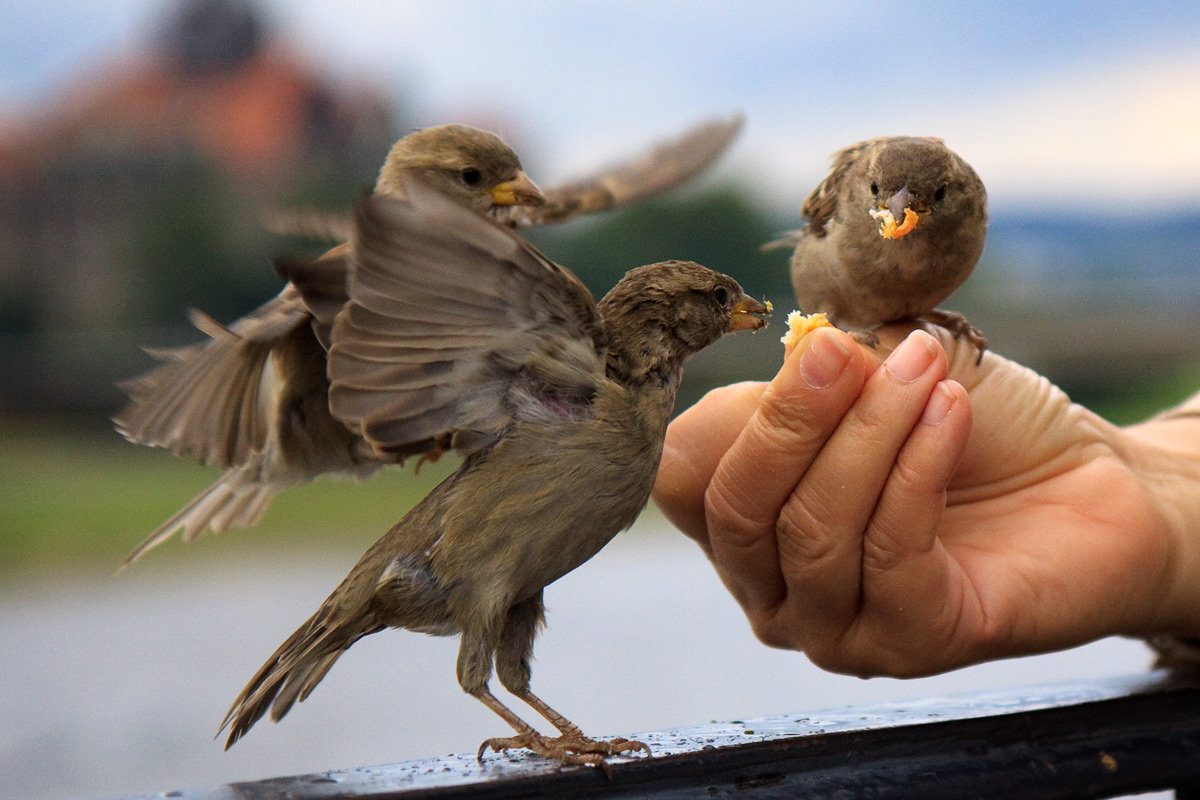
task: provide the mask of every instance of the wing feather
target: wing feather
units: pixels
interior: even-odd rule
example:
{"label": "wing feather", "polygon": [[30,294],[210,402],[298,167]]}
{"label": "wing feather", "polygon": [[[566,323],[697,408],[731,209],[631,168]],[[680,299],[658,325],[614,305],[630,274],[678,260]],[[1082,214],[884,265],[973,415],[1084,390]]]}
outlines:
{"label": "wing feather", "polygon": [[543,190],[546,201],[542,206],[515,208],[510,218],[513,224],[520,226],[557,223],[580,215],[627,205],[668,191],[692,179],[716,161],[727,149],[744,125],[744,116],[739,113],[726,117],[717,117],[693,126],[681,134],[656,144],[640,155],[583,178]]}
{"label": "wing feather", "polygon": [[370,197],[357,210],[354,246],[356,259],[348,285],[349,300],[334,322],[329,356],[330,404],[333,414],[361,433],[381,452],[400,452],[431,440],[469,442],[472,448],[484,446],[520,415],[529,398],[564,398],[586,404],[604,379],[604,354],[607,341],[592,295],[573,274],[542,256],[536,249],[496,223],[453,202],[414,176],[406,198]]}

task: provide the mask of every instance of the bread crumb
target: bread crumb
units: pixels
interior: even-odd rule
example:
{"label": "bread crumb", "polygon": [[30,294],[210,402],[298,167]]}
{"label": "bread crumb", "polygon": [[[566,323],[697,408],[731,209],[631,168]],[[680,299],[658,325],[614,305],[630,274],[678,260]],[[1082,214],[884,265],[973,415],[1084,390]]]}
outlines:
{"label": "bread crumb", "polygon": [[797,310],[789,313],[787,320],[788,330],[781,339],[785,349],[785,359],[789,356],[801,339],[812,330],[822,327],[833,327],[829,321],[826,314],[820,312],[806,315],[801,311]]}

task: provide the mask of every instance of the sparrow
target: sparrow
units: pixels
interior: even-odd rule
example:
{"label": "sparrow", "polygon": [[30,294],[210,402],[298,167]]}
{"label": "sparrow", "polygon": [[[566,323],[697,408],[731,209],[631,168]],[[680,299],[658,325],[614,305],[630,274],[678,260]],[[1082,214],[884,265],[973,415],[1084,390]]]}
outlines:
{"label": "sparrow", "polygon": [[[440,193],[431,180],[408,178],[404,197],[376,195],[358,205],[347,300],[332,323],[328,354],[329,408],[382,457],[437,447],[457,450],[462,464],[373,545],[314,614],[275,651],[235,700],[222,724],[230,747],[267,713],[276,721],[309,695],[340,655],[360,638],[390,628],[461,637],[456,671],[460,686],[511,725],[516,735],[486,740],[478,751],[525,747],[544,757],[607,769],[605,755],[649,749],[632,740],[595,741],[530,691],[530,663],[535,635],[544,622],[543,588],[595,555],[615,534],[631,525],[650,497],[685,359],[728,332],[761,328],[770,308],[747,296],[734,279],[691,262],[670,261],[632,269],[598,304],[580,280],[506,228]],[[561,735],[545,737],[498,700],[488,688],[493,669],[504,687],[551,723]],[[303,290],[314,271],[294,264],[289,277]]]}
{"label": "sparrow", "polygon": [[865,332],[867,340],[875,338],[868,332],[884,323],[910,318],[940,325],[960,336],[965,336],[983,352],[988,342],[961,314],[936,307],[967,279],[982,253],[987,229],[986,189],[974,169],[936,137],[882,137],[859,142],[834,154],[830,173],[805,200],[800,213],[809,226],[765,247],[794,246],[790,272],[799,305],[807,313],[826,312],[837,326]]}
{"label": "sparrow", "polygon": [[[404,463],[406,453],[380,452],[368,444],[353,423],[330,412],[326,360],[333,320],[347,299],[346,281],[355,246],[349,241],[332,248],[309,267],[304,292],[289,282],[274,299],[227,327],[199,311],[190,312],[191,321],[209,340],[177,349],[147,351],[164,363],[122,386],[131,400],[114,418],[116,429],[131,442],[163,448],[224,469],[219,478],[160,526],[124,559],[123,568],[180,530],[186,542],[212,531],[255,525],[277,492],[331,472],[365,479],[385,465]],[[489,214],[511,226],[558,222],[579,214],[635,201],[687,180],[720,155],[742,126],[741,116],[710,121],[622,166],[550,191],[548,197],[527,177],[515,152],[494,134],[461,125],[443,125],[414,132],[394,144],[380,170],[373,195],[403,199],[410,176],[419,176],[467,209]]]}
{"label": "sparrow", "polygon": [[[515,205],[496,210],[496,217],[512,227],[551,224],[567,221],[581,215],[623,207],[666,192],[692,179],[708,167],[725,151],[744,125],[744,115],[735,114],[727,117],[716,117],[691,126],[682,133],[658,142],[641,154],[587,175],[544,190],[542,203]],[[273,233],[322,240],[342,240],[350,237],[353,226],[350,218],[321,211],[276,209],[264,215],[264,222]]]}

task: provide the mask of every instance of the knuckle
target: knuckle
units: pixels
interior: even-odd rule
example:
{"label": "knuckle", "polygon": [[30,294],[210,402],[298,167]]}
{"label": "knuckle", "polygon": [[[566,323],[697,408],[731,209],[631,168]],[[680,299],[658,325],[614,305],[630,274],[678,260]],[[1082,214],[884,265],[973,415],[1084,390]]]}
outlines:
{"label": "knuckle", "polygon": [[759,542],[763,535],[771,530],[774,521],[765,513],[755,513],[757,509],[753,499],[730,483],[715,478],[705,490],[704,499],[705,516],[708,524],[710,539],[718,535],[724,544],[732,546],[748,546]]}
{"label": "knuckle", "polygon": [[826,511],[831,498],[823,498],[815,488],[811,488],[802,495],[794,493],[780,511],[775,527],[776,538],[779,543],[780,558],[786,569],[789,564],[796,566],[824,562],[833,557],[837,549],[834,537],[829,534],[829,524],[823,521],[831,517]]}

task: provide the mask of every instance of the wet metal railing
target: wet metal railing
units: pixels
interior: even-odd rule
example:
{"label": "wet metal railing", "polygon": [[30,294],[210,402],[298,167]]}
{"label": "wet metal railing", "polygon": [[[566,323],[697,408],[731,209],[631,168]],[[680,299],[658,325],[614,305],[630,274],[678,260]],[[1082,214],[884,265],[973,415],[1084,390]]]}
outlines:
{"label": "wet metal railing", "polygon": [[479,763],[472,754],[163,793],[173,800],[335,800],[339,798],[538,798],[589,797],[660,798],[919,798],[923,800],[982,798],[1102,798],[1173,788],[1180,800],[1200,800],[1200,682],[1157,671],[1135,676],[1001,690],[964,696],[737,721],[636,735],[651,746],[655,756],[611,758],[612,777],[590,767],[562,767],[525,753],[489,754]]}

